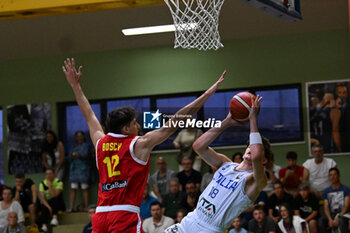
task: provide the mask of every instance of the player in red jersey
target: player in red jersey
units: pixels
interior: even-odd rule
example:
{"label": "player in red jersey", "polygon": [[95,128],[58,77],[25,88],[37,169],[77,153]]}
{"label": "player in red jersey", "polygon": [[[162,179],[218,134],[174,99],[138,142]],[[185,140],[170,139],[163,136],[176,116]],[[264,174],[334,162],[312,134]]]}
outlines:
{"label": "player in red jersey", "polygon": [[[109,132],[106,136],[104,130],[95,115],[91,107],[80,86],[80,79],[82,75],[82,67],[76,70],[74,59],[67,59],[64,62],[63,70],[68,82],[72,88],[79,107],[87,122],[90,132],[91,139],[96,149],[96,162],[99,172],[100,177],[98,197],[98,206],[96,209],[96,213],[92,218],[93,233],[131,233],[142,232],[141,221],[139,213],[139,207],[142,201],[142,196],[146,183],[148,175],[150,162],[149,161],[150,153],[155,146],[163,142],[172,134],[176,131],[177,127],[175,127],[168,121],[165,126],[139,137],[140,126],[136,120],[136,110],[131,107],[124,107],[116,109],[109,113],[106,120],[106,131]],[[202,106],[205,102],[217,89],[224,79],[226,70],[215,84],[214,84],[203,94],[195,100],[178,111],[171,120],[173,123],[180,120],[184,120],[183,116],[194,115]]]}

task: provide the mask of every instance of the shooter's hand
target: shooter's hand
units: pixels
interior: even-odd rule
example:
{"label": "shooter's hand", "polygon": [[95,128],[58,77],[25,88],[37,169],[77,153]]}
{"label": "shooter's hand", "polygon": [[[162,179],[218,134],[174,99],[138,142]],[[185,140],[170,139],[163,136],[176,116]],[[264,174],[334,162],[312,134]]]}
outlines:
{"label": "shooter's hand", "polygon": [[252,100],[252,104],[251,109],[249,115],[249,119],[256,118],[259,113],[260,109],[260,104],[262,99],[263,98],[258,95],[257,96],[254,102],[253,97]]}

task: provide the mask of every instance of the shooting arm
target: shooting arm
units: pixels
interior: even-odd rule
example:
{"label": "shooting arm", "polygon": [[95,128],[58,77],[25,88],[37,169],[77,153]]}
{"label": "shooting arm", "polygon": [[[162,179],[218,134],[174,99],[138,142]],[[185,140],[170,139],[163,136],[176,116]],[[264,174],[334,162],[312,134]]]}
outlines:
{"label": "shooting arm", "polygon": [[80,83],[80,79],[82,75],[82,66],[80,66],[78,72],[76,71],[74,58],[73,60],[68,59],[64,61],[64,65],[62,68],[66,76],[68,82],[71,86],[75,96],[75,98],[79,106],[82,113],[85,118],[89,128],[90,134],[91,139],[95,147],[97,141],[105,135],[101,125],[98,120],[92,109],[90,104],[82,90]]}

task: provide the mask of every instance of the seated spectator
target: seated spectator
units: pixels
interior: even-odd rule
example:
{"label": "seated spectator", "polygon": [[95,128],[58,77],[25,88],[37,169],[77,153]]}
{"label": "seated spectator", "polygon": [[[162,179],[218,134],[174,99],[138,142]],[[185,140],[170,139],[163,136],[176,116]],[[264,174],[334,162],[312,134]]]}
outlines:
{"label": "seated spectator", "polygon": [[18,223],[18,217],[16,212],[9,212],[8,215],[7,220],[7,224],[2,228],[0,228],[0,233],[26,233],[26,229],[23,225]]}
{"label": "seated spectator", "polygon": [[267,212],[267,207],[268,197],[266,193],[267,192],[261,191],[259,195],[256,200],[255,200],[253,205],[247,209],[242,213],[242,224],[244,228],[246,228],[248,227],[248,223],[253,217],[253,211],[255,207],[255,206],[259,205],[263,207],[264,211]]}
{"label": "seated spectator", "polygon": [[58,210],[65,211],[65,204],[63,198],[63,182],[59,180],[59,179],[55,177],[53,169],[48,168],[45,173],[46,179],[41,182],[39,186],[40,197],[42,202],[41,209],[42,214],[41,215],[42,230],[45,232],[48,230],[47,225],[50,217],[52,217],[50,224],[53,226],[58,226]]}
{"label": "seated spectator", "polygon": [[163,206],[165,210],[164,214],[174,219],[176,218],[177,211],[181,208],[181,203],[185,196],[185,193],[180,191],[180,185],[178,179],[175,177],[170,180],[169,188],[170,192],[170,193],[164,196],[163,199]]}
{"label": "seated spectator", "polygon": [[196,185],[193,181],[188,181],[185,188],[186,192],[186,194],[181,203],[181,208],[185,209],[188,213],[189,212],[193,211],[196,207],[200,194],[197,190]]}
{"label": "seated spectator", "polygon": [[3,188],[2,196],[3,200],[1,201],[0,202],[0,228],[4,228],[7,223],[7,219],[8,215],[10,212],[14,212],[17,214],[18,220],[17,222],[23,225],[24,225],[24,215],[23,210],[19,202],[15,201],[13,198],[12,190],[8,187],[4,187],[6,188]]}
{"label": "seated spectator", "polygon": [[151,188],[152,188],[157,198],[161,203],[164,200],[161,198],[169,193],[169,184],[172,177],[176,177],[176,173],[172,170],[168,168],[167,169],[167,164],[164,158],[162,157],[158,157],[156,163],[157,170],[151,177],[150,175],[150,180],[149,180]]}
{"label": "seated spectator", "polygon": [[272,152],[270,161],[267,162],[265,166],[265,171],[267,178],[267,184],[265,188],[262,190],[268,194],[268,196],[272,195],[274,190],[274,185],[273,185],[279,178],[279,172],[281,168],[279,165],[274,164],[274,155]]}
{"label": "seated spectator", "polygon": [[209,171],[203,175],[203,176],[200,187],[200,191],[203,192],[204,190],[209,184],[212,180],[215,172],[213,167],[209,167]]}
{"label": "seated spectator", "polygon": [[241,152],[237,152],[235,153],[234,153],[232,157],[232,161],[235,163],[241,163],[243,160],[243,154]]}
{"label": "seated spectator", "polygon": [[249,233],[274,233],[276,232],[275,225],[274,221],[268,216],[266,216],[262,206],[259,206],[259,205],[255,207],[253,211],[253,216],[254,218],[249,221],[249,225],[248,230]]}
{"label": "seated spectator", "polygon": [[177,178],[178,178],[181,185],[181,190],[184,191],[187,183],[190,180],[194,182],[196,186],[198,191],[200,190],[200,186],[202,178],[202,177],[201,173],[193,169],[193,164],[192,160],[188,157],[184,157],[182,161],[183,171],[182,171],[177,174]]}
{"label": "seated spectator", "polygon": [[187,211],[183,209],[179,209],[176,214],[175,224],[176,223],[181,223],[182,219],[187,215]]}
{"label": "seated spectator", "polygon": [[38,202],[38,192],[35,183],[30,179],[25,179],[25,175],[23,174],[17,174],[15,177],[15,186],[12,190],[15,195],[14,200],[20,202],[24,212],[29,212],[30,216],[30,221],[31,225],[34,225],[36,221],[36,209]]}
{"label": "seated spectator", "polygon": [[289,151],[286,155],[287,163],[287,167],[283,168],[279,171],[279,178],[284,185],[286,191],[295,196],[298,194],[298,187],[301,183],[305,183],[307,179],[307,171],[303,168],[305,167],[297,165],[297,153],[293,151]]}
{"label": "seated spectator", "polygon": [[89,205],[87,209],[88,209],[88,213],[89,223],[84,227],[83,232],[84,233],[92,233],[92,224],[91,220],[93,215],[95,214],[96,210],[96,205]]}
{"label": "seated spectator", "polygon": [[282,233],[309,233],[309,231],[308,226],[306,221],[298,216],[293,216],[293,212],[289,205],[285,203],[284,203],[279,206],[280,211],[280,215],[281,219],[278,223],[277,232]]}
{"label": "seated spectator", "polygon": [[43,144],[42,149],[42,158],[45,169],[52,168],[54,172],[54,176],[61,180],[62,180],[64,173],[64,165],[63,167],[65,153],[64,151],[63,142],[59,141],[56,135],[53,131],[47,131],[46,134]]}
{"label": "seated spectator", "polygon": [[247,231],[243,228],[242,227],[242,218],[243,217],[239,216],[235,218],[231,225],[232,229],[231,230],[230,229],[228,233],[247,233]]}
{"label": "seated spectator", "polygon": [[282,183],[279,180],[274,183],[274,194],[271,195],[268,200],[268,212],[269,216],[273,219],[276,224],[280,221],[279,208],[280,204],[285,203],[289,204],[294,209],[293,201],[294,201],[292,196],[286,192],[285,191]]}
{"label": "seated spectator", "polygon": [[315,195],[311,193],[310,192],[310,188],[308,184],[301,184],[299,188],[299,195],[296,197],[295,202],[295,209],[294,214],[299,216],[303,219],[308,222],[310,232],[313,233],[317,233],[317,220],[319,216],[319,201]]}
{"label": "seated spectator", "polygon": [[145,233],[164,233],[165,229],[174,224],[174,220],[171,218],[163,215],[161,207],[161,204],[158,202],[153,202],[150,207],[150,210],[152,217],[146,219],[143,223],[143,229]]}
{"label": "seated spectator", "polygon": [[341,184],[340,179],[340,171],[336,168],[331,168],[329,171],[329,178],[331,182],[331,186],[325,189],[322,197],[324,200],[324,212],[325,216],[322,216],[319,220],[319,233],[325,233],[327,228],[335,229],[339,229],[341,233],[348,232],[348,220],[343,215],[349,212],[350,204],[350,188]]}
{"label": "seated spectator", "polygon": [[[0,194],[2,194],[3,189],[6,187],[7,187],[7,186],[1,183],[0,184]],[[3,200],[2,195],[0,195],[0,201],[2,201]]]}
{"label": "seated spectator", "polygon": [[314,158],[312,159],[308,159],[303,165],[307,170],[307,177],[312,189],[316,191],[315,193],[317,197],[321,197],[322,193],[325,189],[331,185],[331,183],[328,178],[328,173],[330,168],[336,167],[336,162],[332,159],[328,158],[324,158],[324,155],[323,146],[318,144],[319,145],[314,145],[312,148],[312,154]]}
{"label": "seated spectator", "polygon": [[83,209],[87,208],[89,196],[88,190],[89,186],[88,184],[90,177],[90,164],[91,154],[89,146],[85,141],[85,133],[82,131],[76,131],[75,134],[75,139],[76,143],[70,152],[68,159],[70,163],[69,178],[70,183],[71,181],[70,203],[70,207],[68,212],[72,212],[74,208],[74,205],[78,188],[79,188],[79,183],[83,194],[84,204]]}
{"label": "seated spectator", "polygon": [[147,218],[151,217],[150,209],[151,203],[156,202],[158,202],[158,200],[152,196],[150,194],[150,188],[149,184],[146,184],[144,191],[142,200],[140,208],[140,215],[143,220],[147,219]]}

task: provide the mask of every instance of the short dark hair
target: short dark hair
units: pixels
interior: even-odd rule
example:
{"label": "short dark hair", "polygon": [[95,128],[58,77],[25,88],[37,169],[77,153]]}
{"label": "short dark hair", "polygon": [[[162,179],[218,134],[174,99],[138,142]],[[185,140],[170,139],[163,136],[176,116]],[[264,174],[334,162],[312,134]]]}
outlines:
{"label": "short dark hair", "polygon": [[287,151],[286,158],[289,159],[297,159],[298,156],[296,152],[294,151],[289,151],[288,153]]}
{"label": "short dark hair", "polygon": [[336,167],[331,168],[329,169],[329,173],[332,171],[336,171],[339,176],[340,174],[340,172],[338,168]]}
{"label": "short dark hair", "polygon": [[161,209],[162,207],[162,206],[160,202],[159,201],[155,201],[151,203],[150,206],[150,210],[152,207],[153,206],[158,205]]}
{"label": "short dark hair", "polygon": [[238,154],[241,158],[242,160],[243,158],[243,154],[241,152],[237,152],[232,155],[232,159],[233,161]]}
{"label": "short dark hair", "polygon": [[19,173],[15,175],[15,179],[20,179],[25,178],[25,175],[23,173]]}
{"label": "short dark hair", "polygon": [[133,107],[129,106],[125,106],[116,109],[109,113],[105,122],[107,132],[117,133],[118,134],[122,134],[122,128],[125,126],[129,126],[131,121],[137,116],[137,112]]}
{"label": "short dark hair", "polygon": [[317,147],[318,148],[320,148],[323,152],[324,149],[322,145],[320,144],[316,144],[312,146],[312,150]]}
{"label": "short dark hair", "polygon": [[277,180],[272,184],[274,185],[278,184],[276,185],[281,185],[282,188],[284,188],[284,184],[279,180]]}
{"label": "short dark hair", "polygon": [[261,205],[256,205],[253,210],[253,212],[257,210],[262,210],[264,213],[264,207]]}

